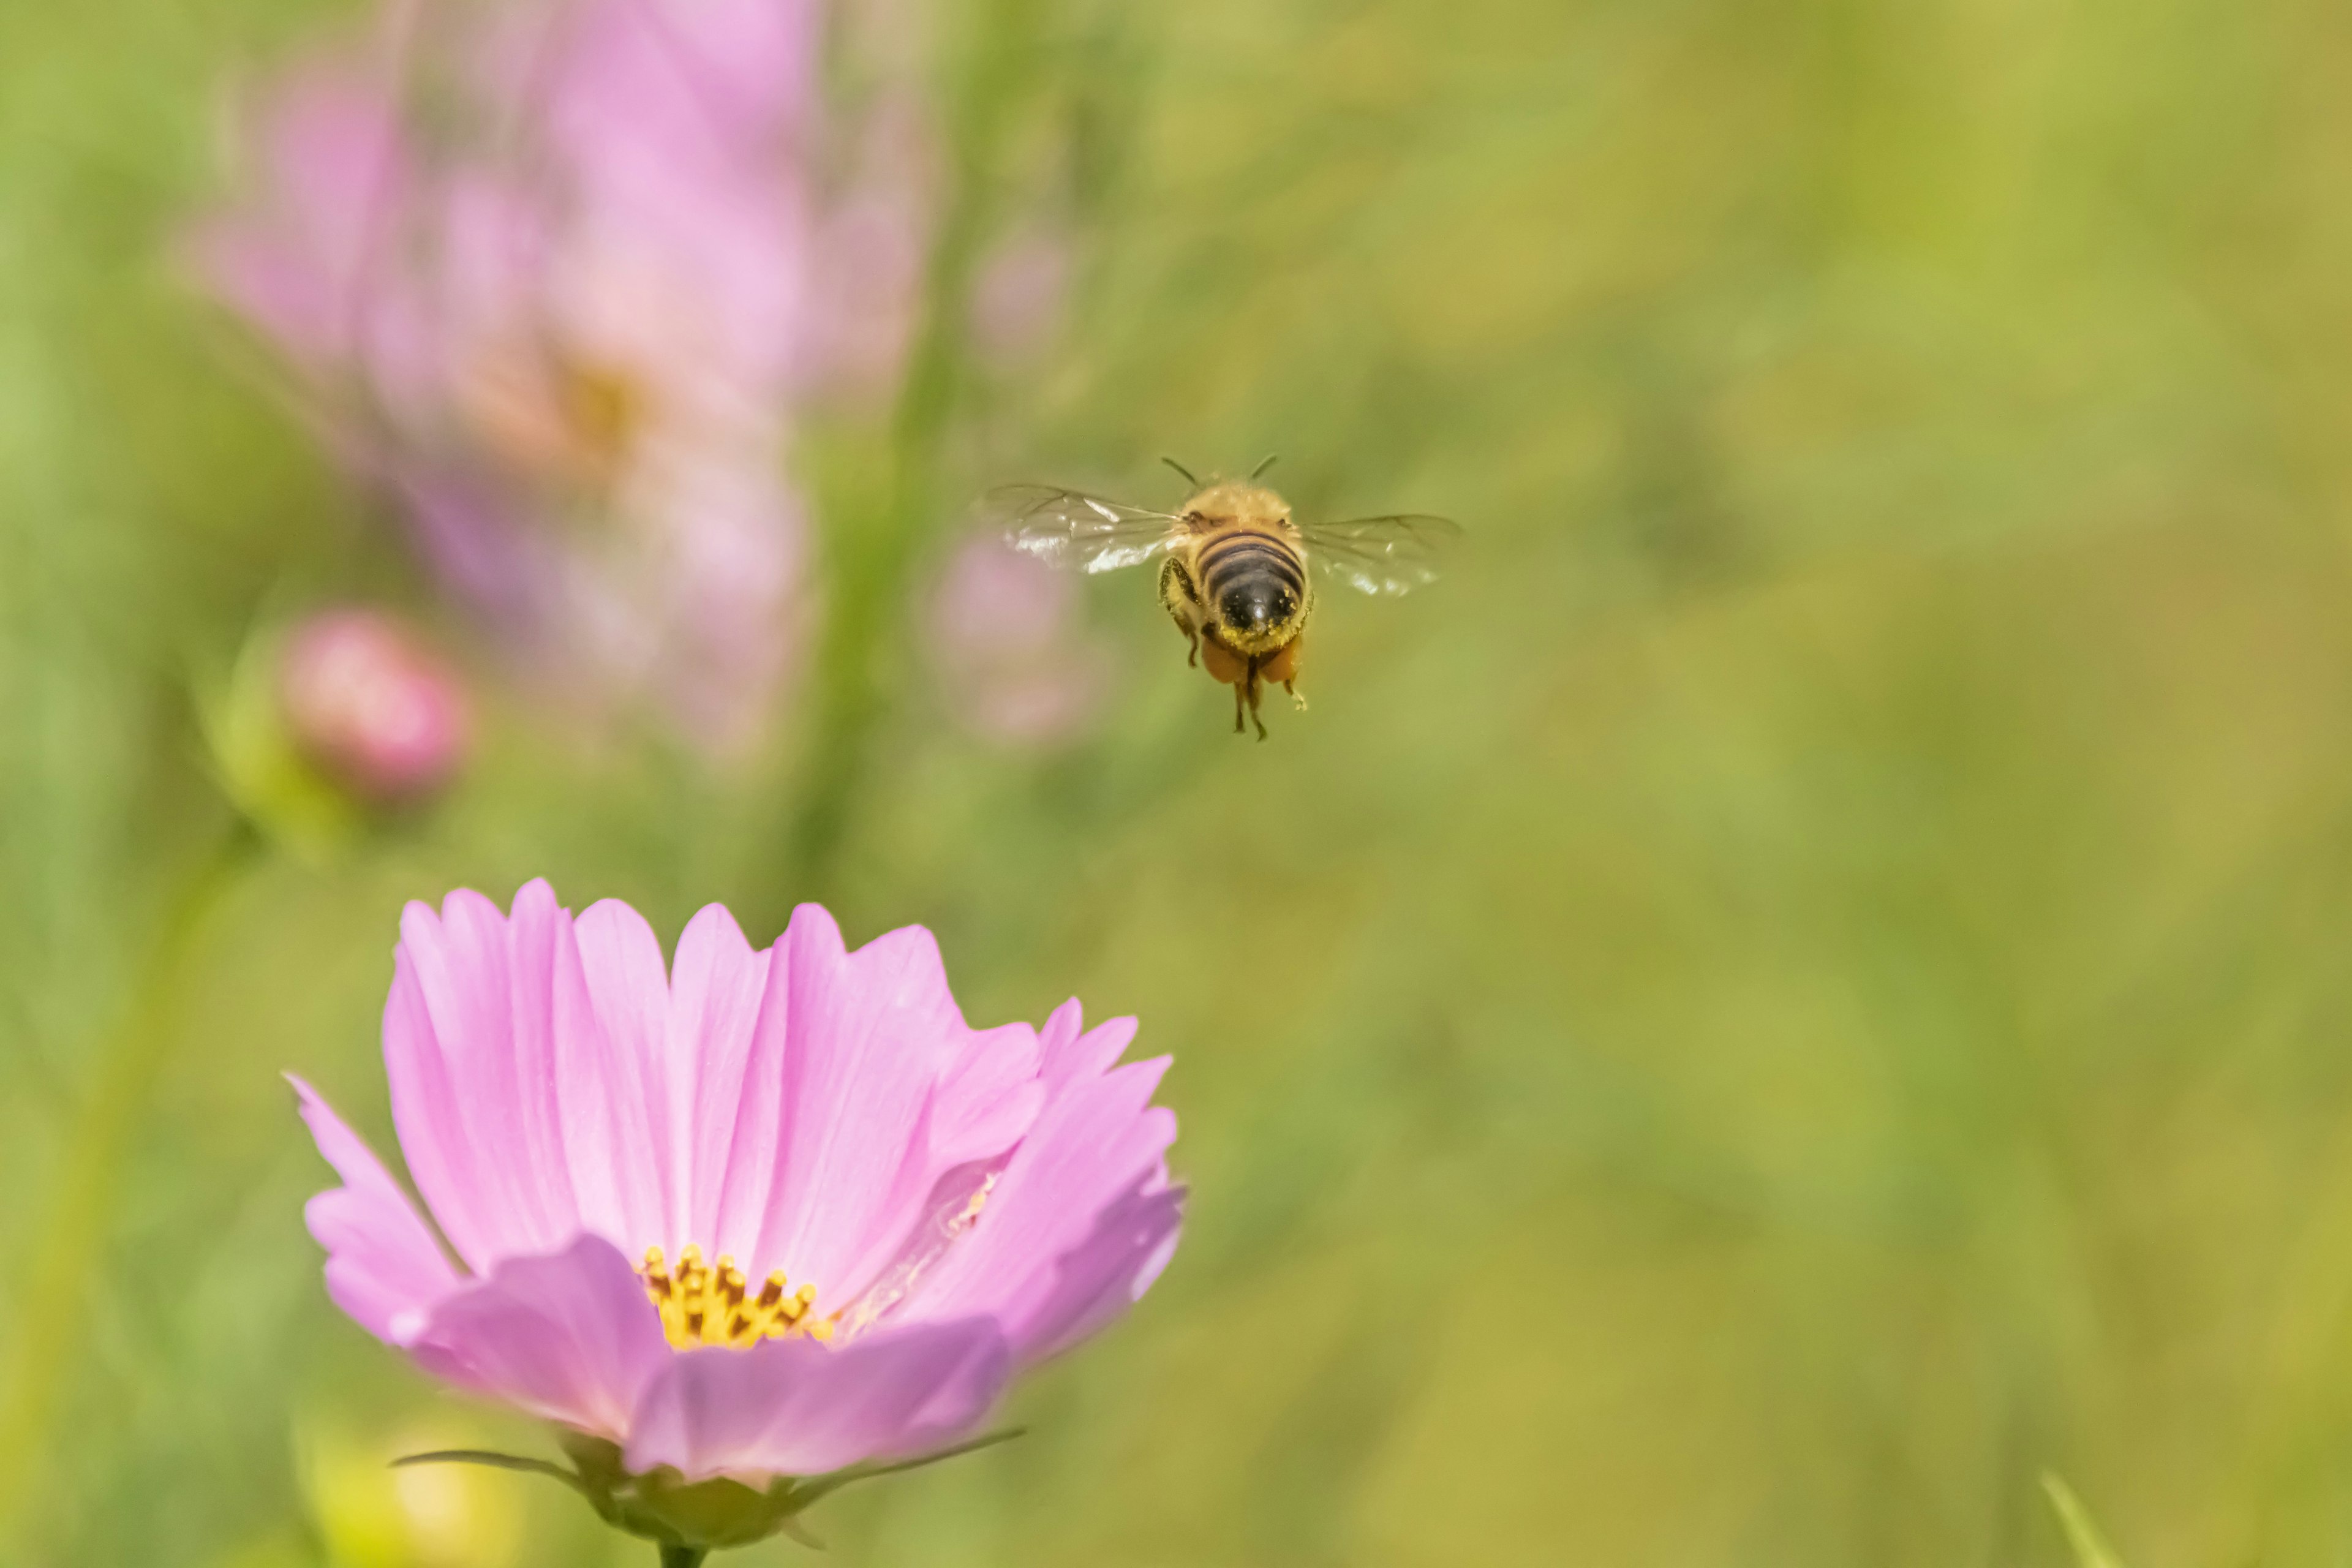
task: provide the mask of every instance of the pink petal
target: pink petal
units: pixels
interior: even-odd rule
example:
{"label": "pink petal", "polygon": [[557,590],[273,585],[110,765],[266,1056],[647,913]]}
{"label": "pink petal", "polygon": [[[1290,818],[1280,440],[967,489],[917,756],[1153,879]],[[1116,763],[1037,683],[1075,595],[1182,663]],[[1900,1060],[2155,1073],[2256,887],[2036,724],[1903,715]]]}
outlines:
{"label": "pink petal", "polygon": [[278,342],[290,355],[315,367],[352,353],[353,333],[364,321],[368,258],[388,250],[408,199],[410,156],[385,91],[350,63],[312,64],[282,82],[261,109],[255,130],[266,184],[251,205],[201,226],[188,246],[196,268],[216,292]]}
{"label": "pink petal", "polygon": [[728,1135],[729,1167],[715,1226],[718,1248],[751,1260],[753,1274],[780,1267],[837,1306],[854,1299],[904,1249],[940,1182],[961,1164],[1003,1157],[1034,1121],[1043,1102],[1036,1037],[1024,1025],[979,1033],[964,1025],[929,933],[915,927],[890,933],[853,954],[845,952],[837,928],[823,910],[809,905],[797,911],[780,948],[741,1083],[741,1110]]}
{"label": "pink petal", "polygon": [[550,216],[530,189],[502,170],[467,166],[453,171],[437,195],[441,242],[434,280],[441,329],[462,342],[493,341],[533,331],[532,313],[539,310],[551,251]]}
{"label": "pink petal", "polygon": [[824,910],[809,904],[797,910],[772,961],[783,973],[772,975],[757,1029],[719,1208],[719,1246],[758,1262],[753,1276],[777,1267],[817,1285],[824,1300],[843,1300],[851,1269],[875,1251],[877,1237],[897,1237],[914,1222],[925,1194],[901,1175],[922,1129],[934,1087],[962,1053],[969,1032],[953,1001],[934,942],[922,928],[905,928],[845,954],[837,926]]}
{"label": "pink petal", "polygon": [[828,1300],[837,1304],[866,1297],[870,1289],[888,1293],[912,1283],[956,1237],[956,1219],[986,1167],[1000,1161],[1034,1125],[1045,1101],[1045,1087],[1038,1079],[1038,1037],[1029,1026],[1017,1024],[991,1030],[968,1032],[962,1052],[933,1091],[919,1129],[901,1163],[898,1179],[862,1248],[835,1274],[823,1279]]}
{"label": "pink petal", "polygon": [[1141,1299],[1172,1258],[1180,1235],[1186,1188],[1146,1185],[1138,1188],[1103,1215],[1091,1237],[1056,1264],[1048,1288],[1034,1297],[1007,1326],[1019,1361],[1024,1365],[1054,1356],[1092,1336]]}
{"label": "pink petal", "polygon": [[329,1294],[337,1305],[368,1331],[389,1343],[403,1344],[415,1337],[431,1308],[459,1285],[459,1279],[412,1204],[365,1142],[351,1131],[305,1081],[289,1073],[305,1120],[321,1153],[346,1184],[314,1194],[305,1206],[305,1219],[310,1234],[328,1253],[325,1275]]}
{"label": "pink petal", "polygon": [[662,1126],[662,1037],[669,994],[659,947],[648,926],[625,906],[606,900],[559,930],[554,982],[556,1089],[563,1152],[581,1226],[615,1242],[634,1256],[662,1237],[667,1185],[664,1150],[656,1128]]}
{"label": "pink petal", "polygon": [[543,112],[563,148],[577,161],[591,164],[649,149],[667,153],[674,163],[702,163],[774,143],[791,131],[809,95],[820,21],[810,0],[602,0],[573,6],[554,81],[540,85],[547,101]]}
{"label": "pink petal", "polygon": [[992,1323],[974,1319],[878,1332],[834,1350],[805,1339],[769,1341],[749,1351],[705,1350],[680,1355],[649,1388],[636,1412],[625,1458],[632,1472],[667,1465],[698,1480],[722,1474],[749,1478],[820,1474],[869,1459],[903,1457],[949,1443],[983,1420],[1010,1374],[1008,1349]]}
{"label": "pink petal", "polygon": [[1046,1085],[1040,1080],[1041,1044],[1037,1032],[1024,1023],[969,1033],[961,1051],[935,1093],[929,1135],[930,1163],[942,1168],[996,1155],[1012,1147],[1034,1124],[1046,1100]]}
{"label": "pink petal", "polygon": [[287,81],[265,111],[265,152],[278,213],[328,276],[349,285],[386,237],[386,226],[404,200],[413,174],[411,154],[388,93],[362,70],[340,62],[308,68]]}
{"label": "pink petal", "polygon": [[1180,1194],[1166,1196],[1164,1153],[1175,1136],[1174,1114],[1150,1102],[1168,1061],[1163,1058],[1104,1070],[1134,1031],[1130,1020],[1119,1019],[1081,1037],[1076,1013],[1066,1007],[1048,1022],[1045,1072],[1053,1097],[1003,1172],[971,1231],[940,1258],[908,1306],[908,1320],[930,1321],[987,1311],[1004,1322],[1018,1358],[1027,1362],[1058,1350],[1105,1321],[1107,1302],[1122,1289],[1129,1301],[1155,1278],[1173,1243]]}
{"label": "pink petal", "polygon": [[569,1242],[582,1226],[562,1145],[553,1033],[558,948],[570,942],[569,921],[544,881],[533,881],[517,894],[511,922],[479,894],[463,889],[448,895],[438,921],[425,905],[412,902],[406,909],[385,1021],[385,1047],[395,1121],[421,1193],[457,1251],[479,1273],[501,1258],[551,1252]]}
{"label": "pink petal", "polygon": [[411,1349],[421,1365],[438,1377],[550,1419],[619,1441],[626,1437],[631,1412],[672,1356],[643,1284],[616,1247],[601,1238],[584,1236],[551,1256],[508,1258],[484,1280],[446,1299],[435,1310]]}
{"label": "pink petal", "polygon": [[1050,1092],[1057,1093],[1069,1083],[1097,1077],[1109,1070],[1131,1044],[1138,1031],[1138,1021],[1130,1016],[1110,1019],[1090,1031],[1083,1030],[1083,1009],[1074,997],[1055,1011],[1041,1034],[1042,1071]]}
{"label": "pink petal", "polygon": [[728,910],[715,903],[697,913],[680,938],[676,959],[665,1047],[667,1148],[672,1184],[668,1246],[700,1245],[712,1256],[742,1245],[736,1236],[721,1240],[720,1206],[744,1097],[744,1085],[771,967],[771,954],[753,951]]}

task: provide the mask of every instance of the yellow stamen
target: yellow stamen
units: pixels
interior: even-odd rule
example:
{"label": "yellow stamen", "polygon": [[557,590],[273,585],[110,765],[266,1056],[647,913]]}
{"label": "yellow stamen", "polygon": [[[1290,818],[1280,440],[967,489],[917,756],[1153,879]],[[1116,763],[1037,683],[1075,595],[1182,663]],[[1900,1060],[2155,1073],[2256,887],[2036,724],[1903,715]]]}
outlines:
{"label": "yellow stamen", "polygon": [[636,384],[622,372],[569,362],[558,367],[558,401],[568,426],[590,462],[602,470],[610,470],[628,453],[644,421],[644,397]]}
{"label": "yellow stamen", "polygon": [[648,1247],[639,1272],[670,1342],[680,1350],[707,1345],[748,1348],[765,1339],[803,1335],[823,1342],[832,1337],[832,1322],[812,1317],[816,1290],[810,1283],[790,1291],[784,1271],[772,1271],[754,1295],[745,1276],[729,1255],[721,1255],[713,1265],[705,1266],[698,1246],[684,1247],[673,1271],[659,1247]]}

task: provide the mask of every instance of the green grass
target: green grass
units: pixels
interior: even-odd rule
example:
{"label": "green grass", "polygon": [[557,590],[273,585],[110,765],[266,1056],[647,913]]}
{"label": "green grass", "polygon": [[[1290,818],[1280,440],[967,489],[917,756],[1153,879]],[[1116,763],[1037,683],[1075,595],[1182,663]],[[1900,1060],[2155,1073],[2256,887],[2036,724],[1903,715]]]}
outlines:
{"label": "green grass", "polygon": [[[842,1562],[893,1566],[2063,1563],[2074,1560],[2039,1479],[2064,1475],[2134,1565],[2338,1563],[2352,1543],[2352,445],[2350,26],[2291,0],[1581,3],[1197,0],[1177,7],[1045,7],[1006,183],[1075,125],[1090,237],[1075,318],[1045,365],[964,391],[937,460],[946,492],[1038,476],[1163,497],[1158,455],[1235,469],[1273,449],[1302,510],[1446,511],[1469,536],[1450,579],[1404,604],[1328,603],[1312,652],[1313,711],[1242,743],[1135,576],[1088,590],[1119,650],[1119,700],[1099,734],[1041,759],[964,739],[912,662],[883,650],[866,778],[833,856],[835,900],[854,938],[929,922],[972,1018],[1037,1017],[1072,991],[1169,1052],[1193,1205],[1183,1252],[1135,1318],[1018,1395],[1019,1444],[828,1503],[812,1519]],[[63,1137],[181,868],[221,829],[185,700],[190,670],[225,661],[256,607],[307,588],[419,593],[389,551],[351,542],[358,512],[158,259],[172,220],[210,188],[215,83],[322,19],[291,2],[96,0],[0,11],[0,1246],[29,1249],[64,1162]],[[324,1302],[299,1205],[325,1179],[275,1074],[292,1066],[384,1136],[375,1030],[400,900],[549,874],[568,902],[629,897],[668,935],[711,898],[781,923],[796,754],[718,776],[649,742],[588,752],[506,704],[473,783],[430,826],[331,871],[271,867],[222,910],[90,1267],[89,1305],[25,1527],[22,1561],[215,1565],[638,1562],[556,1489],[491,1476],[409,1503],[461,1510],[460,1552],[416,1548],[378,1456],[534,1435],[432,1392]],[[871,492],[871,433],[824,429],[803,463]]]}

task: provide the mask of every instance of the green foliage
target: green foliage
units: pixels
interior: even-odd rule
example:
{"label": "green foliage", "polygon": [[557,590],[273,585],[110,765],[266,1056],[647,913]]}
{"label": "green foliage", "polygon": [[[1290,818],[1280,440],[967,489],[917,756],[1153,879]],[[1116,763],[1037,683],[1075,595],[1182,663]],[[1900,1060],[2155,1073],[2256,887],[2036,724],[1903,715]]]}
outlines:
{"label": "green foliage", "polygon": [[[425,1447],[547,1451],[530,1427],[450,1404],[331,1311],[299,1209],[325,1179],[275,1074],[295,1068],[389,1146],[375,1032],[400,900],[548,874],[568,903],[627,897],[667,933],[721,898],[764,940],[794,901],[811,727],[840,704],[861,753],[822,843],[826,890],[854,938],[926,921],[975,1021],[1041,1016],[1072,990],[1169,1052],[1194,1206],[1184,1250],[1135,1318],[1018,1395],[1023,1443],[824,1501],[809,1525],[860,1565],[2066,1563],[2035,1479],[2063,1470],[2151,1563],[2337,1563],[2352,1547],[2352,815],[2351,295],[2345,21],[2292,0],[1454,0],[1005,5],[1024,31],[989,178],[1001,196],[1071,145],[1088,247],[1074,321],[1042,365],[958,379],[911,493],[873,430],[812,428],[801,468],[878,511],[927,494],[857,580],[919,582],[959,496],[1027,477],[1165,496],[1160,454],[1231,471],[1279,448],[1285,493],[1314,514],[1428,509],[1466,526],[1459,569],[1424,597],[1328,604],[1308,663],[1314,710],[1244,743],[1135,579],[1088,589],[1120,651],[1118,700],[1099,734],[1037,756],[967,737],[877,603],[856,686],[810,686],[775,754],[716,771],[642,736],[586,742],[516,706],[488,714],[482,767],[431,826],[324,870],[276,862],[240,886],[195,940],[189,996],[98,1234],[21,1560],[182,1565],[639,1563],[572,1498],[521,1477],[395,1478],[382,1461]],[[0,5],[0,1245],[34,1247],[68,1161],[63,1145],[177,880],[223,830],[187,689],[289,584],[417,598],[420,587],[165,260],[172,223],[211,189],[217,82],[347,8],[289,0]],[[947,31],[940,75],[983,44]],[[0,1341],[34,1316],[0,1294]]]}
{"label": "green foliage", "polygon": [[2123,1568],[2122,1561],[2103,1536],[2085,1506],[2062,1479],[2046,1471],[2042,1478],[2042,1487],[2060,1522],[2078,1568]]}

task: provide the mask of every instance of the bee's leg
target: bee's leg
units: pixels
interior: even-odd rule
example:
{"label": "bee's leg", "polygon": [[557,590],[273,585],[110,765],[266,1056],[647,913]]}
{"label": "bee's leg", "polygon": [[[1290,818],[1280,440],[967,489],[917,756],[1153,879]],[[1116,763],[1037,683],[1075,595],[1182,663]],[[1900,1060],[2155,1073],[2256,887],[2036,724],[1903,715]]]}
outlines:
{"label": "bee's leg", "polygon": [[1293,700],[1296,710],[1304,711],[1308,708],[1307,700],[1297,690],[1295,680],[1286,680],[1283,683],[1284,689]]}
{"label": "bee's leg", "polygon": [[1237,681],[1233,684],[1235,694],[1235,709],[1234,731],[1236,734],[1244,732],[1244,682]]}
{"label": "bee's leg", "polygon": [[1198,618],[1186,611],[1197,604],[1189,575],[1180,560],[1171,557],[1162,566],[1159,585],[1160,598],[1181,633],[1188,637],[1188,668],[1197,667],[1200,656],[1200,635]]}
{"label": "bee's leg", "polygon": [[1267,738],[1267,732],[1259,713],[1260,693],[1259,661],[1254,657],[1250,662],[1245,684],[1247,702],[1251,721],[1255,727],[1257,738],[1262,742]]}

